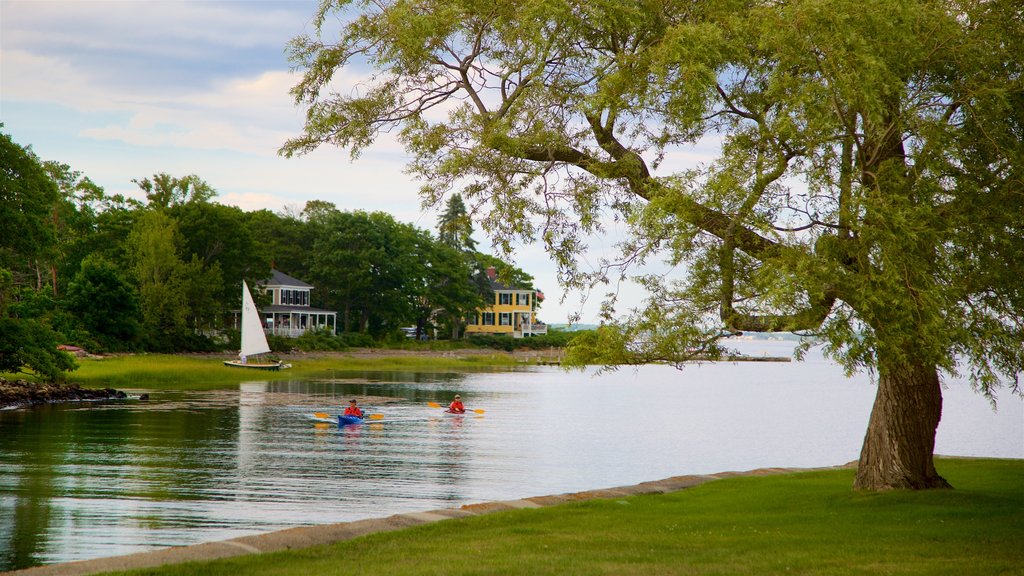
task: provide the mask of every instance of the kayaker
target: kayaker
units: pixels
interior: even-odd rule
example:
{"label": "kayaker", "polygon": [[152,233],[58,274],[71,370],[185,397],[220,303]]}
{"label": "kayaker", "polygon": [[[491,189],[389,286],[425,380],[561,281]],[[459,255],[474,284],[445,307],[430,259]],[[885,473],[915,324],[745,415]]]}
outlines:
{"label": "kayaker", "polygon": [[364,413],[357,405],[357,401],[354,399],[350,401],[349,406],[345,410],[343,416],[352,416],[360,418],[364,418]]}
{"label": "kayaker", "polygon": [[450,404],[448,408],[448,412],[460,414],[465,413],[465,409],[461,399],[460,395],[455,395],[454,400]]}

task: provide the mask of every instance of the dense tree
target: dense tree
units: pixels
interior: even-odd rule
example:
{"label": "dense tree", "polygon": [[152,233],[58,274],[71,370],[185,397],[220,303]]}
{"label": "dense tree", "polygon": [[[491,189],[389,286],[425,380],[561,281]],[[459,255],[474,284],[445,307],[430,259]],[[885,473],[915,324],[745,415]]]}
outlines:
{"label": "dense tree", "polygon": [[128,240],[133,275],[138,287],[140,304],[146,333],[153,343],[183,333],[190,315],[189,307],[182,281],[185,264],[180,256],[178,247],[181,241],[176,221],[162,211],[147,211],[138,221]]}
{"label": "dense tree", "polygon": [[[6,134],[0,132],[0,372],[31,371],[49,380],[57,380],[63,371],[72,370],[75,366],[70,356],[57,350],[58,336],[45,322],[54,309],[51,298],[34,298],[49,278],[56,247],[53,219],[59,192],[40,161],[30,149],[17,144]],[[34,317],[26,317],[26,311]],[[26,306],[26,299],[32,302]]]}
{"label": "dense tree", "polygon": [[[552,253],[567,287],[614,281],[655,257],[687,272],[684,276],[640,274],[637,278],[651,293],[645,307],[620,320],[607,301],[608,324],[593,357],[613,357],[619,362],[684,361],[696,350],[716,350],[718,338],[742,331],[809,331],[825,339],[827,351],[851,370],[868,368],[878,374],[878,391],[860,458],[855,487],[869,489],[945,487],[931,459],[942,402],[940,375],[965,371],[985,394],[1024,368],[1024,290],[1020,281],[1024,249],[1024,85],[1024,17],[1016,0],[795,0],[787,2],[608,1],[388,2],[325,0],[315,17],[317,35],[293,39],[290,57],[305,73],[292,93],[309,111],[304,133],[284,145],[283,154],[304,153],[328,142],[358,152],[384,131],[396,133],[414,157],[411,169],[425,180],[425,201],[434,203],[456,188],[473,205],[490,204],[481,223],[506,254],[513,240],[540,238]],[[590,275],[579,269],[576,257],[606,217],[616,217],[631,230],[620,256]],[[718,158],[690,169],[671,165],[676,151],[708,141],[721,143]],[[374,69],[359,91],[331,90],[341,69],[369,65]],[[320,37],[328,18],[338,12],[349,18],[337,41]]]}
{"label": "dense tree", "polygon": [[280,215],[268,210],[260,210],[245,214],[246,227],[254,241],[260,262],[265,264],[259,270],[247,270],[245,278],[267,277],[272,266],[299,278],[308,277],[308,261],[309,252],[312,248],[312,238],[308,237],[308,228],[300,219],[290,216]]}
{"label": "dense tree", "polygon": [[0,372],[24,372],[29,371],[49,381],[58,380],[64,372],[73,370],[76,366],[72,356],[57,349],[58,336],[52,329],[37,322],[4,317],[0,317]]}
{"label": "dense tree", "polygon": [[80,172],[73,170],[68,165],[52,161],[44,161],[43,166],[49,177],[56,185],[59,191],[59,196],[55,201],[52,211],[52,223],[54,228],[55,246],[50,265],[52,289],[54,295],[61,294],[70,277],[78,270],[81,260],[91,253],[90,239],[95,235],[97,224],[97,207],[104,198],[104,190]]}
{"label": "dense tree", "polygon": [[429,252],[426,282],[428,289],[427,295],[423,300],[428,306],[431,317],[440,324],[439,328],[445,328],[453,339],[458,338],[464,327],[467,314],[483,307],[484,303],[495,301],[489,282],[480,282],[487,277],[485,272],[481,272],[474,259],[468,255],[453,248],[448,243],[431,241],[428,248]]}
{"label": "dense tree", "polygon": [[152,179],[147,178],[131,180],[144,192],[150,207],[156,210],[161,210],[193,203],[205,203],[216,197],[216,191],[207,183],[198,176],[193,174],[182,177],[175,177],[165,173],[153,174]]}
{"label": "dense tree", "polygon": [[66,309],[74,314],[89,332],[108,349],[131,349],[140,335],[140,310],[135,289],[116,266],[97,254],[84,259],[78,272],[70,283],[64,300]]}
{"label": "dense tree", "polygon": [[40,160],[31,150],[16,143],[7,134],[0,132],[0,265],[9,269],[15,276],[15,282],[21,276],[31,273],[35,287],[40,288],[44,277],[43,270],[48,271],[47,263],[51,261],[55,245],[53,211],[59,196],[57,187],[47,174]]}
{"label": "dense tree", "polygon": [[455,193],[448,198],[445,210],[438,218],[438,235],[441,242],[459,251],[470,253],[475,251],[476,243],[472,236],[473,231],[471,219],[460,194]]}
{"label": "dense tree", "polygon": [[[260,252],[248,226],[245,214],[240,208],[208,202],[190,202],[171,209],[169,213],[178,223],[178,229],[182,242],[181,254],[189,258],[194,257],[199,262],[192,267],[201,278],[197,277],[194,283],[200,292],[194,296],[207,295],[204,300],[212,297],[215,302],[232,302],[239,297],[238,281],[247,276],[249,271],[269,271],[270,264]],[[230,282],[222,282],[213,271],[218,269],[220,277],[235,280]]]}

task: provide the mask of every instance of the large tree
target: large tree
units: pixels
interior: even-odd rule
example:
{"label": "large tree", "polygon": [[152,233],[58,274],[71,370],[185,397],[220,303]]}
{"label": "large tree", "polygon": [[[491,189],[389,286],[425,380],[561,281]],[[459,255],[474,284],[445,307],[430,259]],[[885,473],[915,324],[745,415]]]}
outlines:
{"label": "large tree", "polygon": [[0,266],[7,266],[17,277],[31,273],[36,289],[40,288],[43,281],[42,271],[50,261],[55,251],[54,210],[59,197],[58,187],[47,173],[42,162],[29,147],[23,147],[12,140],[9,135],[0,132]]}
{"label": "large tree", "polygon": [[473,231],[471,219],[460,194],[455,193],[448,198],[444,211],[439,215],[437,224],[439,240],[443,243],[459,251],[469,253],[475,251],[476,243],[472,236]]}
{"label": "large tree", "polygon": [[[292,93],[308,110],[304,133],[283,146],[284,155],[307,152],[327,142],[359,152],[384,131],[396,133],[413,156],[411,169],[422,178],[427,202],[456,190],[475,205],[491,201],[482,226],[504,248],[511,240],[540,238],[554,255],[565,285],[582,286],[628,273],[628,265],[660,257],[688,274],[638,277],[651,293],[645,308],[607,325],[595,355],[621,362],[681,361],[736,331],[809,331],[824,339],[827,351],[851,370],[869,369],[878,375],[877,396],[863,444],[855,485],[864,489],[948,487],[933,466],[934,440],[942,409],[941,375],[965,372],[986,395],[1004,381],[1019,392],[1016,376],[1024,365],[1024,285],[1020,281],[1024,259],[1024,15],[1015,0],[951,0],[631,1],[627,0],[323,1],[316,17],[316,35],[294,38],[289,53],[304,74]],[[590,275],[576,266],[585,235],[599,230],[605,217],[617,217],[631,227],[620,257]],[[721,146],[716,158],[694,167],[677,166],[675,153],[708,142]],[[357,90],[335,90],[338,72],[368,66],[374,71]],[[350,18],[337,39],[324,38],[328,18],[338,12]]]}
{"label": "large tree", "polygon": [[64,301],[65,308],[74,314],[84,327],[108,349],[133,349],[139,336],[141,314],[136,291],[118,268],[98,255],[91,255],[82,260],[80,269],[68,286]]}

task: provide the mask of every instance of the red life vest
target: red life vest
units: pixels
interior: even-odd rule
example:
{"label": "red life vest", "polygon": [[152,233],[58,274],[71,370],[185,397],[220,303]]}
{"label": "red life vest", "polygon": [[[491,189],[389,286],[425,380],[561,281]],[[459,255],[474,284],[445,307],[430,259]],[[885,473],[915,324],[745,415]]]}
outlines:
{"label": "red life vest", "polygon": [[457,400],[452,402],[449,406],[448,411],[455,413],[464,413],[465,409],[463,403]]}
{"label": "red life vest", "polygon": [[346,416],[354,416],[362,418],[363,416],[363,411],[357,407],[352,406],[350,405],[345,409],[344,414]]}

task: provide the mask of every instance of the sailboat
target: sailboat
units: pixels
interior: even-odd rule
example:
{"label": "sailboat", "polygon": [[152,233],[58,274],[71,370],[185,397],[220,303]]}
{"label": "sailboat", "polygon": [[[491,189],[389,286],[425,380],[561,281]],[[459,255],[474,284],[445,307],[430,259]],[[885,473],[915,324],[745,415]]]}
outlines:
{"label": "sailboat", "polygon": [[253,361],[252,357],[271,352],[261,323],[259,318],[259,314],[247,285],[243,279],[242,284],[242,313],[241,336],[241,347],[238,360],[224,361],[225,366],[266,370],[279,370],[292,367],[290,364],[284,364],[280,361],[272,362]]}

